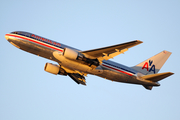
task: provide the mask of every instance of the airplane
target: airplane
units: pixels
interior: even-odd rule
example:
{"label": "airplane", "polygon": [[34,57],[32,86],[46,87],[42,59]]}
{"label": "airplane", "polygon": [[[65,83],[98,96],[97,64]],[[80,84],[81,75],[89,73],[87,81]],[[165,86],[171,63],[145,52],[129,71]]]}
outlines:
{"label": "airplane", "polygon": [[68,76],[72,79],[78,84],[86,85],[85,77],[89,74],[94,75],[113,81],[134,84],[141,85],[145,87],[146,89],[151,90],[155,86],[160,86],[159,81],[174,74],[174,73],[170,72],[158,73],[159,71],[171,54],[171,52],[165,50],[154,56],[132,67],[128,67],[119,63],[114,62],[110,60],[116,56],[125,52],[130,48],[142,43],[140,40],[136,40],[124,43],[106,47],[95,49],[83,51],[46,38],[28,32],[20,31],[15,31],[4,35],[5,37],[11,44],[20,49],[33,54],[46,58],[53,61],[57,62],[59,64],[46,63],[44,69],[47,72],[51,73],[55,75],[63,75]]}

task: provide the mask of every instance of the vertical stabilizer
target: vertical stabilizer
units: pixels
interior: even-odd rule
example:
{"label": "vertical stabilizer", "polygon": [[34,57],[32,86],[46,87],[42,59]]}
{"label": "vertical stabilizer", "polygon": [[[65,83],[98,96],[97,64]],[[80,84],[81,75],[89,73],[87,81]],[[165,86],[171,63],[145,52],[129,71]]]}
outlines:
{"label": "vertical stabilizer", "polygon": [[165,50],[160,53],[148,59],[133,67],[132,68],[141,73],[145,75],[151,74],[155,74],[158,73],[161,68],[164,64],[171,54],[171,52],[165,51]]}

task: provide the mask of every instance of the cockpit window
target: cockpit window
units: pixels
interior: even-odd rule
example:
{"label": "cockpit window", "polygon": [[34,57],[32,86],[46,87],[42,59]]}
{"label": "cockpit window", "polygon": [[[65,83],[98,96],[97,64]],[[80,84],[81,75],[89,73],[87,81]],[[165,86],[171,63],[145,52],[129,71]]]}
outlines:
{"label": "cockpit window", "polygon": [[30,33],[19,31],[15,31],[10,33],[15,34],[16,34],[28,37],[30,37]]}

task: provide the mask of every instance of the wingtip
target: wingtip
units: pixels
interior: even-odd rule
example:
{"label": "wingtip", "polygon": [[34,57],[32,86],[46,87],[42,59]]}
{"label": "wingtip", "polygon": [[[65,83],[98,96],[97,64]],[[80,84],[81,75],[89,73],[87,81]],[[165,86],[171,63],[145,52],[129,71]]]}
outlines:
{"label": "wingtip", "polygon": [[143,43],[143,41],[137,40],[136,39],[137,42],[142,43]]}
{"label": "wingtip", "polygon": [[170,71],[170,75],[173,75],[175,73],[171,72]]}

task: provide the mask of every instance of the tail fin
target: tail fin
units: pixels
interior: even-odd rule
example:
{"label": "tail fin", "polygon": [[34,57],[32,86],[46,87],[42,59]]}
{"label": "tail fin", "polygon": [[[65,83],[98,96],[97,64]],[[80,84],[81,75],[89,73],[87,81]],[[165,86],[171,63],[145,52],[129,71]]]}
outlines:
{"label": "tail fin", "polygon": [[163,51],[156,55],[148,59],[137,65],[133,67],[132,68],[141,73],[145,75],[154,74],[158,73],[161,68],[164,64],[171,54],[171,52],[170,52],[163,50],[165,51]]}

